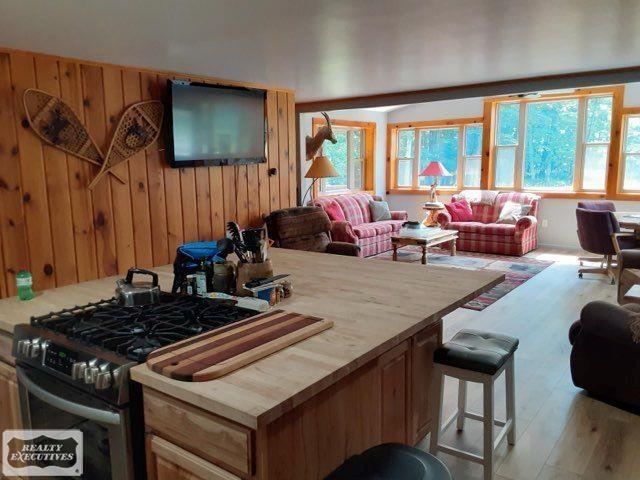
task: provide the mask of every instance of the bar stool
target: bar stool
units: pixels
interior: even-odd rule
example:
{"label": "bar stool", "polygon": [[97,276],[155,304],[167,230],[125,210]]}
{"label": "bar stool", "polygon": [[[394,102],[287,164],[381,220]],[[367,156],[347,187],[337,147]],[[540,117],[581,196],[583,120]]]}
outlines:
{"label": "bar stool", "polygon": [[453,478],[443,462],[431,454],[410,446],[394,443],[387,443],[370,448],[361,454],[350,457],[339,467],[327,476],[324,480],[452,480]]}
{"label": "bar stool", "polygon": [[[430,440],[430,452],[435,455],[439,451],[481,464],[484,468],[484,480],[493,479],[493,457],[496,448],[506,436],[509,444],[514,445],[516,436],[514,365],[514,355],[519,343],[518,339],[504,335],[474,330],[465,329],[457,333],[449,342],[445,343],[434,352],[434,371],[432,384],[433,402],[432,417],[435,421]],[[466,418],[484,422],[484,443],[482,456],[440,443],[442,433],[456,420],[457,430],[462,432]],[[445,375],[459,379],[458,402],[457,411],[441,426],[441,415]],[[494,382],[505,371],[506,389],[506,421],[495,420],[494,403]],[[467,382],[483,383],[483,415],[466,411]],[[494,425],[502,428],[494,441]]]}

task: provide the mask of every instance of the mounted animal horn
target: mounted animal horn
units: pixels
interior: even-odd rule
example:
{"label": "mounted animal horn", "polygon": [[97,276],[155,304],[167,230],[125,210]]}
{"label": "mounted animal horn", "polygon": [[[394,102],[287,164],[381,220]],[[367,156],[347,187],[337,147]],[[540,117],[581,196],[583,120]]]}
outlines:
{"label": "mounted animal horn", "polygon": [[330,118],[326,112],[322,112],[322,114],[326,120],[326,124],[319,128],[315,135],[313,137],[306,135],[306,159],[310,160],[314,158],[325,140],[327,140],[334,144],[338,142],[337,141],[332,131]]}

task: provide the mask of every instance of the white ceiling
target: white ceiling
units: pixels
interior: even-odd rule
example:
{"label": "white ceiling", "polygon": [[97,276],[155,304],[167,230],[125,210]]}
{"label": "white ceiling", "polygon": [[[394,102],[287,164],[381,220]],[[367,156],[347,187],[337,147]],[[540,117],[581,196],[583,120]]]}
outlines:
{"label": "white ceiling", "polygon": [[201,0],[0,0],[0,45],[15,48],[127,65],[207,75],[296,89],[298,101],[338,98],[570,72],[640,65],[640,0]]}

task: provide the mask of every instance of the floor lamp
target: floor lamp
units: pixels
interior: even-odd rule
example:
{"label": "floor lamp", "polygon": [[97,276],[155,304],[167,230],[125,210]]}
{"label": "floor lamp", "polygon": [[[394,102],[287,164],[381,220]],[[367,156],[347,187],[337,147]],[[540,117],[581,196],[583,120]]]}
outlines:
{"label": "floor lamp", "polygon": [[339,174],[332,164],[329,158],[325,156],[319,156],[315,157],[311,166],[305,175],[305,178],[309,178],[313,179],[302,200],[302,205],[304,206],[306,197],[311,191],[311,200],[313,200],[313,192],[312,190],[315,183],[318,179],[334,177],[339,177]]}

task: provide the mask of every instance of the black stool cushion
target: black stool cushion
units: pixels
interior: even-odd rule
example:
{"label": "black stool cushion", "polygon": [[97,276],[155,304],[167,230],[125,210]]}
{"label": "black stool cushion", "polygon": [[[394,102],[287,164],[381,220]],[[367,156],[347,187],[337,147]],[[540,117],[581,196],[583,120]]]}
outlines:
{"label": "black stool cushion", "polygon": [[376,446],[369,449],[359,455],[355,455],[347,460],[333,472],[324,480],[452,480],[452,476],[445,465],[436,457],[428,453],[406,445],[390,443]]}
{"label": "black stool cushion", "polygon": [[445,343],[434,352],[434,362],[441,364],[491,375],[495,374],[505,363],[517,349],[519,342],[517,338],[499,334],[475,330],[465,329],[457,333],[450,341]]}

